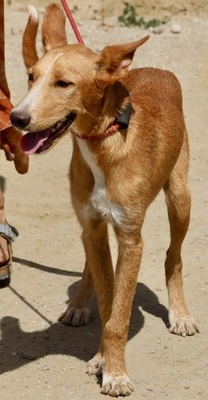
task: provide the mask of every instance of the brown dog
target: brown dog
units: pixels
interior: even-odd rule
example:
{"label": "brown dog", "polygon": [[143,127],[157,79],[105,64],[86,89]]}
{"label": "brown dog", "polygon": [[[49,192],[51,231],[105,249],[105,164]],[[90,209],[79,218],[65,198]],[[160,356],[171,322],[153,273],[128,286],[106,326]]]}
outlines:
{"label": "brown dog", "polygon": [[[111,396],[128,395],[132,392],[133,387],[126,373],[124,354],[128,331],[131,309],[142,253],[142,241],[141,230],[147,208],[161,189],[165,192],[169,218],[171,239],[165,263],[166,278],[169,300],[170,331],[182,336],[195,334],[198,330],[197,326],[188,311],[185,303],[182,285],[182,271],[181,248],[189,224],[190,210],[190,194],[187,184],[187,176],[189,157],[187,134],[183,116],[181,88],[175,76],[171,72],[150,68],[144,68],[128,71],[135,51],[148,37],[130,44],[105,47],[101,54],[96,54],[84,46],[79,44],[67,45],[64,14],[55,4],[49,6],[44,18],[42,31],[45,50],[43,57],[39,60],[35,48],[35,40],[38,24],[37,15],[33,8],[24,34],[23,47],[23,54],[29,77],[29,92],[11,114],[12,121],[15,126],[29,131],[21,140],[21,147],[27,154],[44,152],[64,133],[71,132],[73,139],[73,153],[70,170],[71,193],[73,205],[83,230],[83,242],[86,254],[86,263],[80,288],[61,318],[64,324],[81,325],[88,322],[91,298],[95,287],[102,324],[102,336],[99,351],[89,363],[88,370],[90,374],[103,373],[102,392]],[[114,275],[108,241],[107,226],[108,221],[112,224],[118,241],[118,259]]]}

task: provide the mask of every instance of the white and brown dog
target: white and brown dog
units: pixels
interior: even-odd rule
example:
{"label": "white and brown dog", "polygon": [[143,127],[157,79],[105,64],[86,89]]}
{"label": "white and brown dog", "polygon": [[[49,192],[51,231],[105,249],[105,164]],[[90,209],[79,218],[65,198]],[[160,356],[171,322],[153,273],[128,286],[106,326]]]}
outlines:
{"label": "white and brown dog", "polygon": [[[111,396],[128,395],[132,392],[133,386],[127,375],[125,364],[125,350],[132,304],[142,253],[143,245],[141,231],[147,208],[161,189],[165,192],[170,228],[170,243],[165,262],[166,281],[168,290],[170,331],[182,336],[195,334],[198,329],[186,306],[183,292],[181,247],[188,228],[190,215],[190,193],[187,183],[189,156],[187,133],[182,110],[182,96],[179,82],[171,72],[150,68],[128,70],[136,50],[148,37],[129,44],[105,47],[101,53],[97,54],[80,44],[68,45],[65,32],[65,20],[63,12],[54,3],[48,7],[44,18],[42,32],[45,54],[38,60],[35,44],[38,22],[37,13],[32,9],[23,40],[23,55],[29,78],[29,92],[11,114],[12,124],[29,132],[24,135],[21,141],[22,150],[28,154],[43,152],[65,133],[73,135],[73,152],[70,169],[70,178],[72,202],[83,231],[82,237],[86,255],[86,262],[80,287],[61,318],[64,324],[81,325],[87,323],[92,295],[95,287],[102,324],[102,336],[99,350],[88,366],[88,373],[93,374],[103,373],[102,392]],[[112,223],[118,242],[118,256],[115,274],[113,270],[108,240],[107,223]]]}

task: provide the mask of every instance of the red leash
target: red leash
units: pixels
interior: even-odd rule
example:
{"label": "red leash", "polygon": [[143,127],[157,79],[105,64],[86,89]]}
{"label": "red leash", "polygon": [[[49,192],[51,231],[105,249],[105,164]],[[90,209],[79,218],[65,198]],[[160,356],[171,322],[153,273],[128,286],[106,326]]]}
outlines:
{"label": "red leash", "polygon": [[63,7],[69,20],[75,35],[77,39],[80,44],[84,44],[84,42],[80,33],[75,22],[70,10],[66,1],[67,0],[61,0]]}

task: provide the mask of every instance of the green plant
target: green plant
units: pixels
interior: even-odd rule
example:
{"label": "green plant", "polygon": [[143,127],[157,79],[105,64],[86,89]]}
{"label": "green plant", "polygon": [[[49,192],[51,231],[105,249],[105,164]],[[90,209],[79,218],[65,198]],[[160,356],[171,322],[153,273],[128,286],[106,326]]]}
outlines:
{"label": "green plant", "polygon": [[136,12],[135,7],[128,3],[124,3],[125,5],[124,9],[123,10],[123,14],[118,17],[118,21],[122,23],[127,26],[138,26],[144,29],[147,29],[151,27],[156,27],[166,23],[167,19],[165,18],[161,20],[155,18],[150,20],[145,20],[143,17],[139,18]]}

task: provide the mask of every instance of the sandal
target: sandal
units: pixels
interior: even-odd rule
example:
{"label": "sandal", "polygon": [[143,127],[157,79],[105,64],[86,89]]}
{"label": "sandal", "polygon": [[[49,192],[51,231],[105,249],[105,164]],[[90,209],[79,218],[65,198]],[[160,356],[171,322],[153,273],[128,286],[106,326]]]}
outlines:
{"label": "sandal", "polygon": [[8,246],[9,259],[4,263],[0,265],[0,288],[2,288],[8,286],[10,282],[11,269],[12,259],[12,243],[18,235],[18,231],[13,227],[7,224],[0,224],[0,235],[5,239],[6,239]]}

